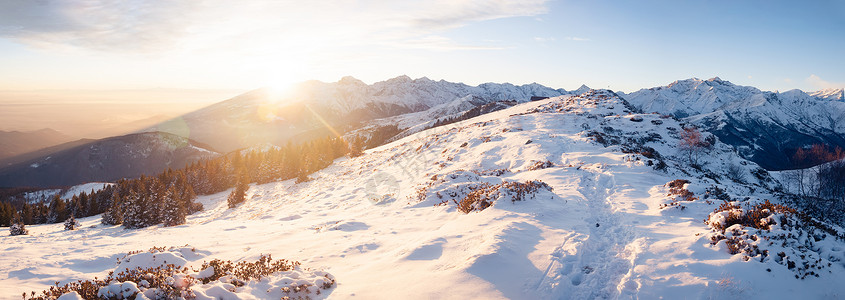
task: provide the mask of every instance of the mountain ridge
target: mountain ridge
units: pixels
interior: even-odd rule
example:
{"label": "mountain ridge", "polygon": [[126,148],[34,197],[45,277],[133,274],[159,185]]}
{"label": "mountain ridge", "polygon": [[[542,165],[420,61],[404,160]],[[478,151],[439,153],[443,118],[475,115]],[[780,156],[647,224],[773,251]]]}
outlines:
{"label": "mountain ridge", "polygon": [[114,181],[123,178],[133,178],[143,174],[154,175],[169,167],[180,168],[191,162],[219,155],[208,146],[195,141],[167,133],[152,132],[125,135],[95,140],[82,140],[68,143],[68,147],[59,146],[53,151],[5,166],[0,167],[0,187],[29,186],[45,187],[58,186],[69,186],[89,182]]}
{"label": "mountain ridge", "polygon": [[654,112],[671,115],[690,122],[716,135],[721,139],[737,148],[742,155],[770,170],[779,170],[792,168],[791,157],[795,150],[819,144],[845,148],[845,102],[835,101],[836,97],[830,93],[806,92],[796,89],[784,92],[762,91],[754,87],[736,85],[717,77],[707,80],[695,78],[676,81],[668,85],[639,90],[622,96],[638,108],[646,112]]}

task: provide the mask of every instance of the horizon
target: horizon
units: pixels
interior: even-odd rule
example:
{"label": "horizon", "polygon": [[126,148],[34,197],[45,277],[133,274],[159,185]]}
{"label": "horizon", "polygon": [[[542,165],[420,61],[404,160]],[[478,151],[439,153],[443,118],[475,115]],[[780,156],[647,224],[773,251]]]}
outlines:
{"label": "horizon", "polygon": [[[64,124],[72,119],[57,120],[68,110],[60,104],[75,103],[80,107],[74,112],[88,119],[105,115],[129,122],[163,114],[176,116],[261,87],[283,88],[309,79],[332,83],[348,75],[370,84],[404,74],[413,78],[425,77],[476,86],[483,83],[540,84],[548,87],[572,90],[582,86],[628,92],[690,78],[723,78],[737,85],[752,86],[764,91],[815,90],[845,87],[845,62],[839,56],[845,44],[845,3],[834,1],[803,3],[776,1],[685,3],[654,1],[631,3],[601,2],[578,3],[562,1],[441,1],[385,3],[372,1],[311,3],[249,1],[233,5],[215,0],[186,3],[134,1],[119,4],[17,1],[0,3],[0,84],[0,130],[31,130],[43,123]],[[70,128],[71,134],[85,130]]]}

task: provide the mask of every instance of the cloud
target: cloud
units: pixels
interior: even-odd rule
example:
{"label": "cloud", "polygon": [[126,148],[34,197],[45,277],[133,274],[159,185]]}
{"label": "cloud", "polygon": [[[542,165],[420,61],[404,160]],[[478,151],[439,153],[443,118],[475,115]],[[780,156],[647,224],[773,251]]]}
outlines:
{"label": "cloud", "polygon": [[434,1],[428,5],[420,17],[415,18],[413,22],[422,27],[431,28],[448,28],[462,26],[468,23],[509,17],[524,16],[533,16],[547,12],[544,0],[509,1],[505,0],[476,1],[468,0],[458,1],[454,0],[445,0],[441,1]]}
{"label": "cloud", "polygon": [[812,73],[807,79],[806,77],[805,82],[809,84],[813,87],[819,89],[841,88],[845,87],[845,83],[839,83],[827,81]]}
{"label": "cloud", "polygon": [[572,36],[564,38],[567,40],[576,41],[590,41],[592,40],[588,38],[574,37],[570,37]]}
{"label": "cloud", "polygon": [[98,50],[149,53],[227,48],[231,51],[239,51],[271,53],[280,49],[295,49],[320,44],[330,48],[368,45],[394,46],[409,43],[415,47],[435,50],[486,49],[491,47],[464,45],[446,40],[440,34],[448,30],[487,20],[525,16],[535,16],[547,12],[546,0],[494,0],[480,1],[460,0],[408,1],[367,0],[359,1],[235,1],[213,0],[180,1],[172,0],[148,1],[114,1],[8,0],[0,2],[0,38],[11,38],[27,44],[45,47],[69,47]]}
{"label": "cloud", "polygon": [[107,49],[115,46],[143,51],[153,50],[158,47],[171,43],[184,33],[188,24],[182,21],[192,10],[193,2],[181,1],[142,2],[136,1],[62,1],[50,0],[40,1],[13,0],[0,2],[0,36],[14,38],[29,44],[44,46],[57,45],[98,49]]}
{"label": "cloud", "polygon": [[553,37],[533,37],[534,41],[542,43],[551,42],[555,41],[556,39]]}
{"label": "cloud", "polygon": [[408,40],[402,43],[393,45],[398,48],[419,49],[425,49],[435,51],[473,50],[495,50],[504,49],[504,47],[492,46],[466,45],[458,43],[451,39],[440,36],[427,36],[417,39]]}

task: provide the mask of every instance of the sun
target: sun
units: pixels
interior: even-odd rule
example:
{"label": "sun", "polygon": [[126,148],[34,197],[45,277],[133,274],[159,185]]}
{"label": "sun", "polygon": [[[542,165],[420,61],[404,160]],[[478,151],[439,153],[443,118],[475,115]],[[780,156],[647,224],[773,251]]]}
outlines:
{"label": "sun", "polygon": [[266,80],[265,84],[268,94],[268,102],[275,103],[279,103],[292,95],[295,84],[298,82],[296,78],[290,74],[279,73],[271,76]]}

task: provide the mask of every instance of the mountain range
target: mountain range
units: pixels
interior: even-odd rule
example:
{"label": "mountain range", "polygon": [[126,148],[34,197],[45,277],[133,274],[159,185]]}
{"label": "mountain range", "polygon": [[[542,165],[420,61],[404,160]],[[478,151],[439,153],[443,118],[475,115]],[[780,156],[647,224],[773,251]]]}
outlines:
{"label": "mountain range", "polygon": [[654,112],[670,115],[688,122],[716,135],[722,141],[735,147],[741,155],[770,170],[780,170],[793,168],[792,156],[797,149],[817,144],[845,148],[845,105],[842,88],[808,93],[798,90],[792,90],[784,92],[766,92],[753,87],[736,85],[717,77],[705,80],[695,78],[676,81],[666,86],[644,89],[628,94],[620,94],[631,104],[645,112]]}
{"label": "mountain range", "polygon": [[406,75],[369,85],[352,77],[345,77],[334,83],[307,81],[295,87],[292,93],[278,93],[266,88],[255,90],[182,116],[146,130],[168,132],[204,142],[224,152],[264,143],[284,144],[289,141],[300,141],[357,128],[376,119],[424,111],[447,104],[467,109],[497,100],[515,100],[525,102],[536,96],[548,97],[566,94],[564,89],[554,89],[537,84],[520,85],[488,83],[475,86],[441,80],[435,81],[425,78],[412,79]]}
{"label": "mountain range", "polygon": [[[144,143],[162,144],[149,136],[170,136],[164,134],[136,135],[100,140],[79,140],[0,160],[0,186],[31,185],[35,186],[70,185],[93,181],[108,181],[125,176],[134,176],[170,167],[178,167],[217,151],[224,153],[239,149],[296,143],[330,135],[356,135],[366,137],[372,132],[386,126],[395,126],[398,130],[390,141],[407,136],[448,120],[460,120],[538,99],[563,95],[578,95],[591,91],[586,85],[572,91],[551,88],[535,83],[524,85],[488,83],[475,86],[425,78],[412,79],[406,75],[368,85],[352,77],[345,77],[334,83],[307,81],[286,93],[266,88],[254,90],[142,130],[147,133],[164,132],[181,138],[180,144],[190,144],[210,151],[181,150],[149,145]],[[718,78],[704,80],[692,78],[634,92],[617,94],[635,109],[645,112],[654,112],[675,117],[712,133],[725,143],[734,146],[740,155],[770,170],[790,169],[793,165],[790,159],[796,149],[818,143],[845,148],[845,100],[842,89],[831,89],[813,92],[794,90],[783,92],[766,92],[753,87],[736,85]],[[122,147],[98,147],[100,155],[116,159],[94,161],[95,156],[78,163],[76,153],[87,147],[111,140],[125,141]],[[125,149],[148,149],[153,152],[140,168],[138,157],[124,156]],[[31,168],[59,158],[70,160],[48,168]],[[43,131],[46,137],[51,131]]]}

